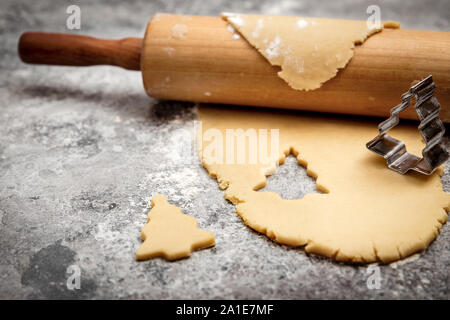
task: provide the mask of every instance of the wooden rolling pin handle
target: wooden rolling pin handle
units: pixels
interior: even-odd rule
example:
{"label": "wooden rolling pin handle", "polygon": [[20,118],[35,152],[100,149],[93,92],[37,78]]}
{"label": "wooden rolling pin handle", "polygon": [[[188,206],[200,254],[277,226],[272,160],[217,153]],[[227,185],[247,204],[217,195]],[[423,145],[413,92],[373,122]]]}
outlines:
{"label": "wooden rolling pin handle", "polygon": [[25,32],[20,38],[18,46],[19,56],[23,62],[35,64],[61,65],[70,66],[114,65],[130,70],[140,70],[140,60],[142,43],[142,39],[138,38],[126,38],[118,40],[108,40],[79,35],[72,35],[53,33],[31,32]]}

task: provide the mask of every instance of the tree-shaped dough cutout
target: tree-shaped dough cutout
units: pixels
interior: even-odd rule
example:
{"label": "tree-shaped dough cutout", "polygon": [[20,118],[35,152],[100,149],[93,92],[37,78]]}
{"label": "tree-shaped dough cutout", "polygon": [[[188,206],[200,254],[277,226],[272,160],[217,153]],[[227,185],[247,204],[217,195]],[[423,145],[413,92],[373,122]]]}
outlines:
{"label": "tree-shaped dough cutout", "polygon": [[212,233],[199,229],[197,223],[196,219],[191,216],[182,213],[179,207],[169,204],[164,196],[156,194],[151,201],[152,207],[148,215],[148,221],[142,231],[141,236],[144,241],[137,251],[136,256],[137,260],[145,260],[157,257],[163,257],[168,260],[175,260],[190,256],[191,251],[210,247],[215,245],[215,238]]}

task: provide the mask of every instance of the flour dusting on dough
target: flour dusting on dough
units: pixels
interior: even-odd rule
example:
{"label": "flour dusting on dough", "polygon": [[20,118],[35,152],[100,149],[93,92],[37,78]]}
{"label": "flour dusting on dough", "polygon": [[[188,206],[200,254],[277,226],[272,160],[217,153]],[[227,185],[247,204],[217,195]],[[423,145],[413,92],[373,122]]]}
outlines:
{"label": "flour dusting on dough", "polygon": [[[234,25],[239,27],[244,25],[245,24],[243,19],[242,19],[240,15],[232,15],[234,16],[230,16],[228,20],[230,22]],[[224,15],[226,14],[225,12]]]}
{"label": "flour dusting on dough", "polygon": [[259,19],[257,22],[257,24],[255,28],[252,33],[252,37],[254,38],[258,38],[260,33],[260,32],[264,26],[264,23],[262,19]]}
{"label": "flour dusting on dough", "polygon": [[269,59],[271,59],[277,57],[278,57],[281,43],[281,38],[278,36],[276,36],[274,40],[270,42],[265,50],[265,52]]}
{"label": "flour dusting on dough", "polygon": [[308,22],[307,21],[303,19],[298,19],[296,23],[298,27],[302,29],[307,27],[308,26]]}

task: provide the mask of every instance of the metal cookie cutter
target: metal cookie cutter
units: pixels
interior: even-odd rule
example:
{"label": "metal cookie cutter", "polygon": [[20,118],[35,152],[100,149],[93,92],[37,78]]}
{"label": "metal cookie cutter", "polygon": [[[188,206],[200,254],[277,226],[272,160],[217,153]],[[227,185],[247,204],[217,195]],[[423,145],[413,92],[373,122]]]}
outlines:
{"label": "metal cookie cutter", "polygon": [[[431,74],[429,76],[410,88],[408,92],[404,93],[401,97],[402,102],[398,105],[391,109],[389,118],[378,125],[379,132],[378,136],[365,145],[368,149],[382,156],[386,159],[389,168],[402,174],[412,170],[428,175],[434,172],[436,168],[445,162],[449,156],[443,145],[442,138],[445,132],[445,128],[438,116],[440,109],[440,104],[434,96],[435,86]],[[409,107],[412,97],[415,97],[416,103],[414,107],[419,117],[420,123],[418,128],[426,144],[422,152],[423,159],[407,152],[405,145],[403,142],[389,136],[386,132],[396,126],[399,122],[399,113]]]}

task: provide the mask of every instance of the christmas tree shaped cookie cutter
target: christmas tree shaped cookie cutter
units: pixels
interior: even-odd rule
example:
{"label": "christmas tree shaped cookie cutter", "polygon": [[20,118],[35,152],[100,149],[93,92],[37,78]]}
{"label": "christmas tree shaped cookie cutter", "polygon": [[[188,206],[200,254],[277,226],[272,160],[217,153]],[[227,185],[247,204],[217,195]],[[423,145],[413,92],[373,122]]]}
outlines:
{"label": "christmas tree shaped cookie cutter", "polygon": [[[378,125],[379,135],[365,145],[368,149],[382,156],[386,159],[388,167],[393,170],[402,174],[412,170],[428,175],[432,174],[436,169],[448,159],[449,155],[445,149],[443,143],[443,136],[445,132],[445,128],[442,122],[439,118],[440,105],[434,94],[436,86],[432,79],[432,74],[410,88],[408,92],[404,93],[401,97],[402,102],[398,105],[391,109],[389,118]],[[426,144],[422,152],[422,159],[416,156],[407,152],[405,144],[401,141],[390,136],[386,133],[399,123],[399,113],[409,107],[413,97],[417,100],[414,107],[419,117],[420,123],[418,128]]]}

